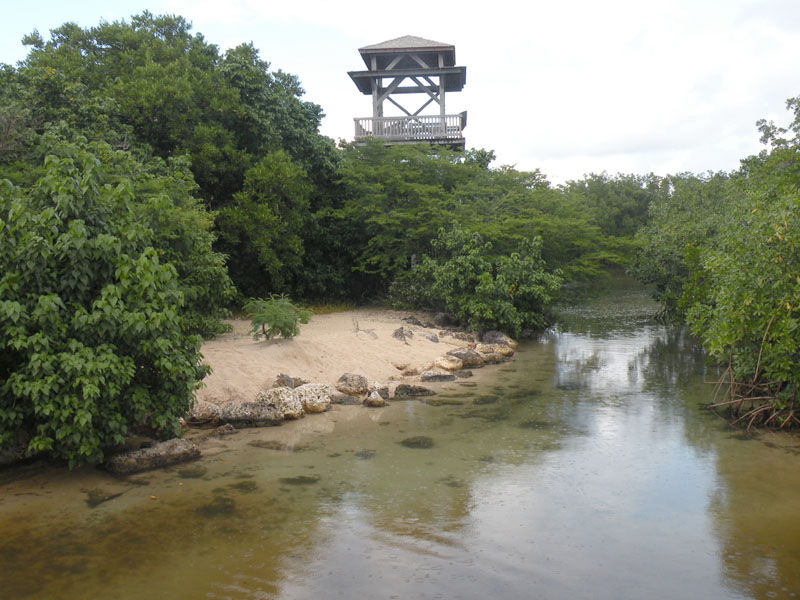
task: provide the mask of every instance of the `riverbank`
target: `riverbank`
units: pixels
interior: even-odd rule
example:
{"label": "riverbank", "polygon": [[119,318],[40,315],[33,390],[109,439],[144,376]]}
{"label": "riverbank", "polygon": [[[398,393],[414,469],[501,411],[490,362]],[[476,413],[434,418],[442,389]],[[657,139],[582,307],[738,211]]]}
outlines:
{"label": "riverbank", "polygon": [[[330,314],[313,316],[308,323],[300,326],[300,334],[293,339],[255,340],[248,320],[228,320],[234,330],[215,339],[207,341],[202,348],[205,363],[211,366],[212,371],[197,394],[198,399],[220,405],[229,402],[252,402],[261,391],[271,387],[280,373],[312,382],[334,385],[342,374],[351,373],[364,376],[368,381],[384,383],[421,372],[431,367],[437,358],[456,348],[465,347],[472,341],[470,336],[442,328],[417,326],[403,319],[412,317],[423,323],[433,325],[425,315],[382,309],[354,309]],[[394,332],[402,327],[413,334],[393,337]]]}

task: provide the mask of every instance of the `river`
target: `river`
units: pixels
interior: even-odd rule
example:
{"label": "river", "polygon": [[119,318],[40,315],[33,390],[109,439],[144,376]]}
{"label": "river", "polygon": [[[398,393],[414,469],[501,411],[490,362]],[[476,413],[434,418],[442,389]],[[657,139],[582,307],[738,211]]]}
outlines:
{"label": "river", "polygon": [[394,402],[382,409],[343,407],[276,428],[247,430],[208,443],[204,458],[190,464],[122,479],[85,467],[71,472],[36,463],[0,471],[0,597],[5,598],[191,599],[432,598],[453,599],[800,598],[800,436],[770,432],[749,433],[734,429],[702,407],[712,393],[715,371],[705,365],[699,349],[681,329],[657,325],[649,319],[655,308],[641,288],[623,283],[597,298],[561,310],[557,328],[522,346],[512,362],[476,371],[474,378],[443,385],[430,400]]}

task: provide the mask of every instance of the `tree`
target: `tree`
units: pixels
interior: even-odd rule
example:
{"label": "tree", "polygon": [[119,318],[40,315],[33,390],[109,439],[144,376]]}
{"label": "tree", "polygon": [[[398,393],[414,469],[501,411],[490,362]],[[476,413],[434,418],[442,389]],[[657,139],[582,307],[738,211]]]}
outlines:
{"label": "tree", "polygon": [[477,329],[500,329],[516,337],[524,327],[543,328],[546,324],[545,310],[562,282],[560,272],[550,272],[541,258],[541,238],[534,238],[521,245],[519,251],[506,255],[492,255],[492,245],[476,233],[467,231],[456,226],[448,232],[440,228],[436,239],[431,242],[432,252],[422,256],[420,263],[407,275],[399,279],[394,286],[395,295],[412,306],[451,312],[460,320]]}
{"label": "tree", "polygon": [[0,365],[0,445],[7,445],[20,431],[28,434],[30,451],[45,451],[74,463],[102,460],[105,449],[122,444],[131,428],[143,427],[164,438],[179,434],[178,418],[187,411],[199,381],[209,370],[200,364],[199,337],[188,334],[182,314],[184,301],[176,268],[159,260],[155,233],[132,207],[136,202],[133,183],[123,176],[112,183],[112,175],[93,153],[67,145],[45,160],[45,174],[28,190],[4,181],[0,190]]}
{"label": "tree", "polygon": [[304,170],[292,160],[286,152],[279,150],[268,154],[246,173],[243,190],[234,195],[234,202],[220,210],[218,221],[221,234],[221,248],[230,255],[230,270],[245,295],[255,295],[261,290],[287,291],[288,274],[301,268],[303,251],[302,227],[308,211],[310,186]]}

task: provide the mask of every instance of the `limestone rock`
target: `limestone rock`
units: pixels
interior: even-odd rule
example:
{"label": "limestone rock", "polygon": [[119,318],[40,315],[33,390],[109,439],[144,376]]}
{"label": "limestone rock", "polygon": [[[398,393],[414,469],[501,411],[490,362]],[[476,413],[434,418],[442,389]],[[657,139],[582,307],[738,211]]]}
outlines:
{"label": "limestone rock", "polygon": [[512,348],[516,348],[518,344],[512,338],[501,332],[500,331],[485,331],[481,337],[481,341],[488,344],[497,344],[509,346]]}
{"label": "limestone rock", "polygon": [[219,418],[220,408],[218,405],[202,400],[196,400],[192,406],[188,414],[188,422],[195,424],[207,423],[215,421]]}
{"label": "limestone rock", "polygon": [[437,382],[452,381],[456,379],[455,375],[445,371],[433,370],[429,370],[422,373],[420,377],[421,381],[426,382]]}
{"label": "limestone rock", "polygon": [[282,423],[284,416],[282,412],[274,406],[261,402],[229,402],[220,409],[219,420],[224,423],[229,423],[237,427],[279,425]]}
{"label": "limestone rock", "polygon": [[420,320],[413,316],[409,316],[402,319],[402,320],[410,324],[415,326],[422,327],[424,326],[422,322]]}
{"label": "limestone rock", "polygon": [[460,359],[462,362],[464,368],[475,368],[483,366],[484,360],[480,354],[474,350],[467,348],[458,348],[448,352],[447,355],[453,356]]}
{"label": "limestone rock", "polygon": [[305,416],[305,412],[301,403],[292,387],[273,387],[259,393],[256,398],[256,402],[275,407],[286,419],[298,419]]}
{"label": "limestone rock", "polygon": [[482,357],[484,361],[484,364],[498,364],[508,360],[508,357],[499,353],[495,352],[494,353],[482,354]]}
{"label": "limestone rock", "polygon": [[370,393],[377,392],[382,398],[387,399],[390,397],[388,385],[379,383],[378,381],[374,381],[370,386],[369,391]]}
{"label": "limestone rock", "polygon": [[331,395],[331,404],[350,405],[356,405],[361,404],[361,399],[357,397],[346,394],[340,393],[335,393]]}
{"label": "limestone rock", "polygon": [[419,371],[417,368],[411,367],[402,371],[402,375],[407,377],[419,375]]}
{"label": "limestone rock", "polygon": [[413,331],[410,329],[405,327],[401,327],[392,332],[392,337],[401,341],[407,344],[407,340],[413,338]]}
{"label": "limestone rock", "polygon": [[473,377],[473,372],[469,370],[458,370],[460,371],[455,371],[454,373],[457,378],[468,378]]}
{"label": "limestone rock", "polygon": [[344,373],[339,379],[335,385],[335,386],[338,391],[349,395],[356,396],[365,394],[369,392],[369,385],[368,381],[364,376],[350,373]]}
{"label": "limestone rock", "polygon": [[433,365],[438,368],[450,371],[454,371],[459,370],[463,368],[463,361],[455,356],[451,356],[446,354],[436,359]]}
{"label": "limestone rock", "polygon": [[369,395],[364,401],[363,404],[368,407],[382,407],[386,405],[386,400],[376,391],[372,391]]}
{"label": "limestone rock", "polygon": [[410,364],[403,362],[396,362],[392,363],[394,367],[400,371],[402,371],[408,368]]}
{"label": "limestone rock", "polygon": [[274,388],[287,387],[292,389],[300,386],[305,384],[309,382],[299,377],[294,377],[283,373],[279,373],[276,379],[272,386]]}
{"label": "limestone rock", "polygon": [[433,321],[437,326],[442,327],[452,326],[459,324],[455,316],[449,313],[440,312],[433,315]]}
{"label": "limestone rock", "polygon": [[296,394],[304,409],[308,413],[318,413],[325,412],[329,407],[331,403],[331,396],[335,393],[331,385],[323,384],[317,384],[312,383],[305,384],[295,389]]}
{"label": "limestone rock", "polygon": [[107,459],[104,464],[107,470],[113,473],[120,474],[135,473],[167,466],[199,457],[201,453],[197,445],[188,440],[176,438],[155,444],[150,447],[114,455]]}
{"label": "limestone rock", "polygon": [[453,338],[470,343],[474,343],[476,340],[473,334],[461,331],[455,331],[450,334]]}
{"label": "limestone rock", "polygon": [[505,356],[512,356],[515,352],[513,347],[505,344],[489,343],[478,343],[475,348],[478,353],[483,355],[496,353]]}
{"label": "limestone rock", "polygon": [[426,339],[434,343],[439,343],[439,339],[437,335],[433,333],[427,332],[421,332],[420,335]]}
{"label": "limestone rock", "polygon": [[400,384],[395,388],[394,395],[395,399],[401,399],[418,396],[425,396],[434,395],[434,391],[424,386],[411,384]]}

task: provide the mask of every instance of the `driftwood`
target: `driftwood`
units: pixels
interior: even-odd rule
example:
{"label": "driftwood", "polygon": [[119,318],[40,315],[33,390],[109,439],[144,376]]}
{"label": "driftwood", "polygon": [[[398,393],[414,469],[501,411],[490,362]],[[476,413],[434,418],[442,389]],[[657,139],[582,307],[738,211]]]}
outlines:
{"label": "driftwood", "polygon": [[377,335],[373,329],[361,329],[358,320],[353,316],[352,320],[354,327],[353,332],[357,335],[360,333],[364,333],[370,336],[374,339],[377,339]]}

